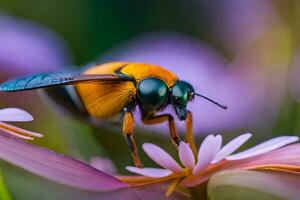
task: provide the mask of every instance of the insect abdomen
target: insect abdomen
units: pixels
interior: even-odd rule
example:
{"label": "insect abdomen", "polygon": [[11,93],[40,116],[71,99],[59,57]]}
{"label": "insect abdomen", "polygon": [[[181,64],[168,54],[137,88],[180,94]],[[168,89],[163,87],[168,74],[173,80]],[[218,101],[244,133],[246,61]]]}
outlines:
{"label": "insect abdomen", "polygon": [[[106,119],[112,117],[122,111],[124,107],[130,103],[135,97],[136,93],[136,88],[133,82],[127,81],[129,82],[105,83],[92,83],[80,84],[76,86],[76,89],[81,98],[86,110],[91,116],[103,119]],[[110,63],[94,67],[91,68],[84,72],[84,74],[111,74],[115,72],[119,68],[120,68],[128,63],[118,62],[120,63]]]}

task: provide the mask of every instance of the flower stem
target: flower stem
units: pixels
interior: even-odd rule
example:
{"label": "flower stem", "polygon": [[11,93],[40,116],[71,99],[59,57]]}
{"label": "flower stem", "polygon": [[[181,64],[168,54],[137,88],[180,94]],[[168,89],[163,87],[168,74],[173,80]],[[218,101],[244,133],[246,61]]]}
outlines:
{"label": "flower stem", "polygon": [[207,182],[202,184],[201,184],[196,187],[190,188],[191,194],[192,199],[197,200],[206,200],[208,199],[207,192]]}
{"label": "flower stem", "polygon": [[178,178],[174,180],[170,185],[167,190],[165,194],[166,197],[168,197],[173,193],[176,188],[176,187],[178,184],[180,180],[180,178]]}

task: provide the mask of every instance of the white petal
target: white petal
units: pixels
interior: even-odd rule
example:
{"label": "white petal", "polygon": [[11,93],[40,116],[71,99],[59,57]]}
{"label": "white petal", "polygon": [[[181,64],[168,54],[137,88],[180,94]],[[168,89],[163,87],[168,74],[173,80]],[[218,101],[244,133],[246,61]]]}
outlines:
{"label": "white petal", "polygon": [[148,156],[155,162],[162,167],[170,170],[174,172],[182,172],[183,170],[177,162],[164,150],[156,145],[148,143],[142,145],[143,149]]}
{"label": "white petal", "polygon": [[33,117],[27,112],[23,110],[16,108],[5,108],[0,110],[0,121],[9,122],[21,122],[32,121],[33,119]]}
{"label": "white petal", "polygon": [[211,163],[216,163],[222,160],[235,151],[247,141],[252,135],[253,134],[247,133],[242,135],[241,135],[231,141],[222,148],[217,154],[214,158]]}
{"label": "white petal", "polygon": [[172,174],[172,171],[171,171],[167,169],[150,168],[139,168],[131,166],[127,166],[126,169],[131,172],[134,173],[149,177],[156,178],[161,178],[166,177]]}
{"label": "white petal", "polygon": [[233,155],[226,157],[227,160],[236,160],[243,159],[255,156],[269,152],[289,144],[299,141],[299,137],[295,136],[280,136],[282,137],[277,137],[269,140],[260,144],[249,149]]}
{"label": "white petal", "polygon": [[180,142],[178,151],[179,155],[179,157],[183,165],[187,168],[192,169],[195,165],[195,157],[189,145],[190,144],[188,144],[184,142]]}
{"label": "white petal", "polygon": [[212,160],[219,151],[221,147],[222,141],[222,137],[219,135],[218,134],[215,138],[213,135],[210,135],[206,137],[202,143],[199,149],[198,156],[198,161],[196,165],[193,170],[193,174],[196,175],[198,174],[209,165]]}

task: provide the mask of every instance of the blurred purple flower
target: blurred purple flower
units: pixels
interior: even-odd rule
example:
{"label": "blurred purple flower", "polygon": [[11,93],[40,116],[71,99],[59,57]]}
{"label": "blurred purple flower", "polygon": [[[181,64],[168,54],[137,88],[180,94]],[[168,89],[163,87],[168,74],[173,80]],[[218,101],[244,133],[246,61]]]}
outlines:
{"label": "blurred purple flower", "polygon": [[[285,74],[280,70],[276,70],[276,78],[273,85],[269,83],[270,78],[268,66],[279,68],[277,63],[266,62],[260,57],[265,54],[255,48],[251,49],[238,56],[231,65],[227,60],[214,49],[210,45],[196,39],[182,35],[173,33],[153,33],[142,35],[124,43],[113,49],[103,56],[99,61],[111,61],[116,60],[146,62],[160,65],[178,74],[180,79],[190,82],[195,88],[197,92],[218,101],[223,104],[227,105],[229,109],[225,111],[200,98],[196,98],[189,108],[194,114],[195,122],[194,126],[197,133],[230,129],[264,127],[269,127],[276,118],[278,112],[277,108],[281,101],[283,92],[282,78]],[[271,42],[280,38],[276,37],[269,37],[272,41],[266,40],[267,47],[274,49]],[[268,49],[262,49],[268,51],[266,57],[273,59],[274,53]],[[155,125],[156,128],[165,128],[166,131],[167,124]],[[173,108],[165,112],[173,112]],[[275,41],[274,45],[278,45]]]}
{"label": "blurred purple flower", "polygon": [[270,29],[277,25],[279,21],[278,12],[273,4],[272,0],[253,0],[247,1],[233,0],[221,1],[223,2],[215,1],[211,1],[204,3],[206,5],[208,12],[207,11],[212,26],[213,32],[226,49],[236,52],[243,48],[254,40],[259,36]]}
{"label": "blurred purple flower", "polygon": [[[180,184],[186,187],[195,187],[204,183],[212,176],[219,171],[230,169],[250,169],[254,170],[263,169],[289,171],[296,173],[299,171],[300,167],[296,157],[294,157],[294,163],[291,158],[289,162],[282,153],[291,147],[293,147],[294,151],[299,151],[299,143],[297,145],[288,145],[299,141],[299,138],[295,136],[284,136],[273,138],[249,149],[235,154],[232,154],[244,144],[251,136],[251,134],[247,133],[237,137],[222,147],[222,136],[220,135],[215,136],[210,135],[205,138],[200,146],[198,153],[194,154],[189,143],[181,142],[178,148],[178,156],[181,162],[181,165],[174,160],[167,152],[158,146],[150,143],[143,144],[143,149],[150,158],[163,168],[139,168],[131,166],[127,166],[127,170],[156,180],[156,182],[162,181],[164,182],[168,181],[176,182],[175,185]],[[175,188],[172,183],[166,194],[170,195]],[[281,152],[280,156],[274,156],[274,152]]]}
{"label": "blurred purple flower", "polygon": [[[48,71],[57,71],[62,67],[71,63],[71,58],[67,47],[62,38],[57,34],[48,28],[39,24],[35,23],[31,21],[6,15],[0,12],[0,82],[1,82],[14,77],[26,75],[30,75],[36,73]],[[0,101],[3,103],[28,109],[33,110],[33,108],[39,110],[45,108],[35,93],[28,93],[11,94],[0,94]],[[31,105],[27,103],[31,101]]]}
{"label": "blurred purple flower", "polygon": [[20,19],[8,16],[0,13],[0,63],[1,72],[0,75],[0,79],[4,72],[11,74],[19,75],[30,74],[45,71],[51,71],[58,70],[60,67],[70,63],[70,56],[68,53],[66,45],[58,35],[49,29],[28,20]]}

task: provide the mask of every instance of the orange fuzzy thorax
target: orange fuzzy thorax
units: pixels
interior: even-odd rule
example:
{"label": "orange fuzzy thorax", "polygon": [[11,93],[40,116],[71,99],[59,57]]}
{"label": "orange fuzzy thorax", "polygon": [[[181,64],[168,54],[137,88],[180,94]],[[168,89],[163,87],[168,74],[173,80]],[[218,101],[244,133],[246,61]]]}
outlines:
{"label": "orange fuzzy thorax", "polygon": [[[136,97],[136,93],[137,89],[133,82],[127,81],[129,82],[124,82],[112,83],[108,82],[90,83],[78,84],[76,87],[77,91],[81,98],[84,104],[86,109],[91,116],[100,118],[105,119],[112,117],[117,114]],[[88,69],[82,74],[117,74],[114,72],[118,71],[135,79],[137,83],[142,80],[148,77],[155,77],[160,79],[166,82],[167,86],[170,87],[178,80],[177,76],[173,73],[159,66],[147,64],[139,63],[116,62],[99,65]]]}

